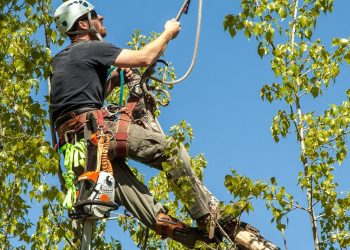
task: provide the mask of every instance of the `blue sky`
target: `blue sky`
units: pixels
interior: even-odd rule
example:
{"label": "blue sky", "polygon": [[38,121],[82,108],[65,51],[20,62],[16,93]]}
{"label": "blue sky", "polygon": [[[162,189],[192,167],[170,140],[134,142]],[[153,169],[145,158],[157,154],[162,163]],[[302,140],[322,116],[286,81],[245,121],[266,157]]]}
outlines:
{"label": "blue sky", "polygon": [[[301,204],[305,204],[305,194],[301,193],[297,185],[297,173],[302,170],[299,161],[299,148],[293,134],[276,144],[270,133],[270,127],[273,116],[285,106],[281,103],[270,104],[261,100],[259,94],[260,88],[266,83],[273,82],[275,78],[270,66],[268,58],[261,60],[257,53],[257,42],[253,39],[249,41],[240,33],[233,39],[223,29],[223,21],[226,14],[239,12],[239,0],[215,0],[203,2],[203,19],[197,64],[187,80],[174,87],[170,106],[163,110],[160,119],[164,131],[168,131],[170,127],[185,119],[194,129],[194,141],[191,147],[191,156],[203,152],[208,162],[204,182],[209,189],[221,200],[227,203],[233,199],[224,186],[224,178],[233,167],[239,174],[246,175],[253,179],[267,180],[274,176]],[[183,2],[179,0],[158,0],[146,1],[142,0],[126,1],[97,0],[91,3],[95,5],[97,12],[103,15],[108,34],[105,40],[123,48],[129,40],[132,32],[139,28],[145,35],[152,31],[161,32],[166,20],[175,17]],[[191,60],[197,20],[197,1],[192,1],[189,13],[181,18],[182,30],[178,37],[170,43],[166,52],[166,60],[173,62],[179,77],[185,72]],[[333,14],[322,15],[318,22],[315,38],[321,38],[324,44],[329,48],[333,37],[349,37],[350,16],[347,12],[350,8],[350,0],[336,0]],[[311,229],[308,217],[302,211],[290,214],[286,235],[288,249],[313,249]],[[325,92],[323,96],[315,100],[309,98],[302,104],[305,112],[313,110],[321,111],[329,107],[329,104],[340,104],[346,97],[345,92],[348,88],[349,65],[344,65],[335,85]],[[264,236],[278,245],[283,246],[282,238],[275,226],[270,224],[271,213],[267,211],[263,202],[256,201],[255,212],[244,216],[244,220],[260,229]],[[343,165],[336,171],[338,180],[342,182],[339,190],[345,191],[349,190],[348,178],[349,174],[349,161],[345,161]],[[110,223],[107,234],[124,241],[124,249],[137,249],[127,237],[123,236],[120,230],[116,231],[117,223]],[[140,166],[140,170],[148,178],[154,175],[155,171],[146,166]],[[54,0],[53,4],[56,8],[61,1]]]}

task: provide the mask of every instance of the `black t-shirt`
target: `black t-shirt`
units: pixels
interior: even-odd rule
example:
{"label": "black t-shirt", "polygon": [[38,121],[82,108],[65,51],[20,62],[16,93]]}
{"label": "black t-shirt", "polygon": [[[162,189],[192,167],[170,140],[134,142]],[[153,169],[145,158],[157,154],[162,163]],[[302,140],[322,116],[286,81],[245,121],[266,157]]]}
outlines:
{"label": "black t-shirt", "polygon": [[85,107],[98,108],[102,108],[105,97],[107,74],[110,67],[122,50],[112,44],[99,41],[80,41],[69,46],[54,57],[53,62],[53,71],[51,79],[51,93],[52,119],[55,121],[58,117],[76,109]]}

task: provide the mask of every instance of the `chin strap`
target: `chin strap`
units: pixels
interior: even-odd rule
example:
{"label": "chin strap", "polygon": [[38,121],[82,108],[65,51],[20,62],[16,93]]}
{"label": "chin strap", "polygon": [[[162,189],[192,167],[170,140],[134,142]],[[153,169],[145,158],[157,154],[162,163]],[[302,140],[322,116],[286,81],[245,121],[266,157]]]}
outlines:
{"label": "chin strap", "polygon": [[89,27],[88,32],[94,35],[99,39],[97,40],[103,41],[103,40],[102,36],[101,36],[93,25],[91,19],[92,21],[91,17],[91,13],[89,11],[88,13],[88,20],[90,28]]}

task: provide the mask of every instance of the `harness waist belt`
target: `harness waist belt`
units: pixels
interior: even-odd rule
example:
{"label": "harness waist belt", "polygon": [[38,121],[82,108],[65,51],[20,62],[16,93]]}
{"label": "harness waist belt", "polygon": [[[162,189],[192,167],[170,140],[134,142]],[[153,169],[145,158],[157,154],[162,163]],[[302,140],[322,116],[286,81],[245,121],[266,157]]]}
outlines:
{"label": "harness waist belt", "polygon": [[76,132],[80,131],[83,127],[83,123],[84,124],[88,121],[87,114],[89,113],[93,114],[97,121],[99,126],[102,125],[103,127],[103,121],[105,116],[106,118],[109,114],[104,111],[105,110],[99,109],[91,109],[93,110],[83,112],[83,113],[73,115],[73,117],[65,121],[64,122],[62,118],[63,123],[57,128],[56,129],[57,133],[60,138],[64,138],[63,137],[66,131],[72,130],[76,130]]}
{"label": "harness waist belt", "polygon": [[85,108],[80,108],[69,112],[59,117],[55,122],[55,128],[57,129],[63,124],[69,120],[79,115],[90,111],[96,110],[98,109],[94,108],[84,107]]}
{"label": "harness waist belt", "polygon": [[[99,126],[103,127],[104,118],[110,116],[109,112],[103,109],[98,109],[84,108],[82,109],[75,110],[57,119],[55,123],[57,132],[60,139],[60,143],[64,143],[63,139],[67,131],[74,131],[78,132],[88,120],[87,113],[93,114],[97,121]],[[132,122],[132,113],[137,103],[137,98],[129,98],[127,105],[120,110],[121,115],[119,116],[117,128],[114,134],[114,138],[117,144],[115,150],[117,157],[128,157],[128,149],[127,145],[128,133],[129,127]]]}

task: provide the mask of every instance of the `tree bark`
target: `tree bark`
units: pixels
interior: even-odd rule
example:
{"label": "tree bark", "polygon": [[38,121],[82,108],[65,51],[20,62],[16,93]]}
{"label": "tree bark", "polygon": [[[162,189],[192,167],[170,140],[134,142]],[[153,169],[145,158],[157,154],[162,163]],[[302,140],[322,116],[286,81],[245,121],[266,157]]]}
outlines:
{"label": "tree bark", "polygon": [[230,238],[231,241],[237,245],[238,249],[243,250],[276,250],[280,248],[264,238],[260,233],[258,229],[244,222],[240,222],[234,219],[228,218],[219,222],[221,232],[224,231],[223,235]]}
{"label": "tree bark", "polygon": [[[307,171],[309,166],[306,153],[305,152],[305,143],[304,126],[302,117],[303,115],[300,103],[300,99],[297,93],[295,95],[295,104],[297,112],[297,118],[298,122],[296,125],[296,129],[298,133],[298,140],[300,145],[301,157],[304,170],[305,178],[307,175]],[[315,250],[319,250],[319,241],[317,229],[317,223],[315,218],[313,202],[313,191],[312,176],[309,180],[309,184],[307,188],[307,195],[308,209],[312,227],[313,238],[314,242]],[[294,0],[293,20],[293,24],[291,32],[291,53],[294,54],[294,48],[297,19],[298,17],[298,10],[299,0]],[[295,83],[299,86],[301,84],[298,82]]]}
{"label": "tree bark", "polygon": [[237,244],[240,250],[274,250],[281,249],[275,245],[261,236],[260,233],[257,234],[244,227],[239,226],[238,232],[234,240]]}

